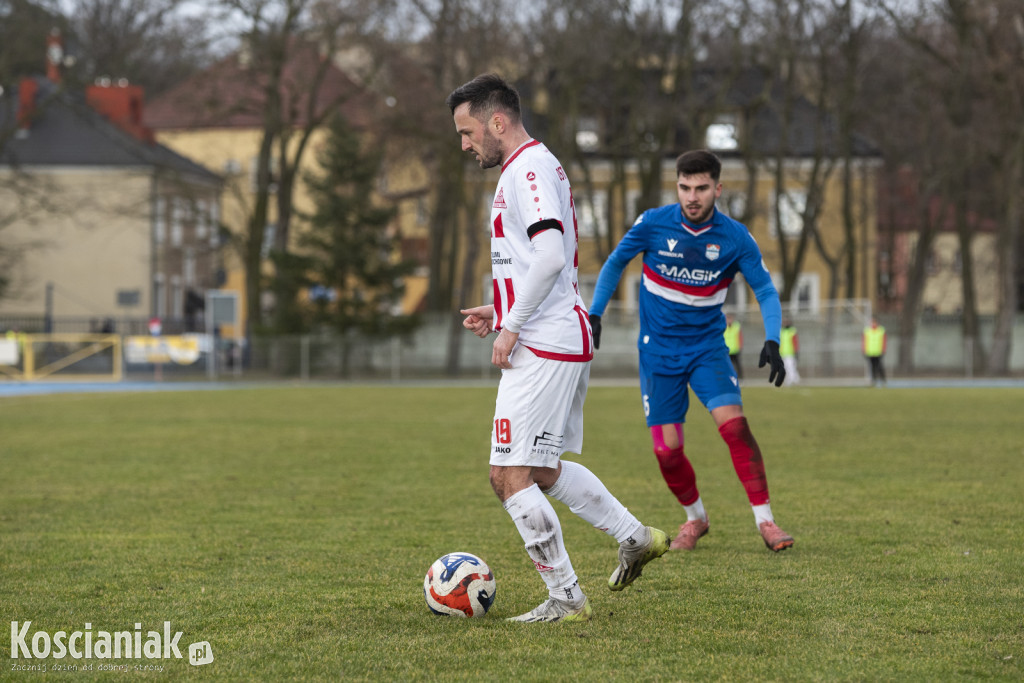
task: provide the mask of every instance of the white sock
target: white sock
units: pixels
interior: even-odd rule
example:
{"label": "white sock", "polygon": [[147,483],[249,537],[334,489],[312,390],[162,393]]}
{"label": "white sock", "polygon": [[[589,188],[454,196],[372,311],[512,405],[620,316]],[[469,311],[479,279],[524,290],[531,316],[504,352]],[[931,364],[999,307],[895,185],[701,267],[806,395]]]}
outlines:
{"label": "white sock", "polygon": [[524,541],[526,550],[548,588],[550,596],[562,601],[574,601],[577,607],[584,595],[577,585],[577,577],[563,543],[561,526],[554,509],[536,484],[507,498],[503,504]]}
{"label": "white sock", "polygon": [[769,521],[774,521],[769,502],[764,504],[752,506],[752,508],[755,518],[755,522],[758,527],[764,522]]}
{"label": "white sock", "polygon": [[685,505],[684,509],[687,515],[687,520],[689,521],[697,519],[707,521],[707,515],[701,498],[699,497],[692,505]]}
{"label": "white sock", "polygon": [[610,493],[601,480],[586,467],[577,463],[561,460],[562,471],[557,481],[545,493],[568,506],[572,512],[598,529],[612,536],[621,544],[631,540],[645,542],[641,537],[648,533],[642,523]]}

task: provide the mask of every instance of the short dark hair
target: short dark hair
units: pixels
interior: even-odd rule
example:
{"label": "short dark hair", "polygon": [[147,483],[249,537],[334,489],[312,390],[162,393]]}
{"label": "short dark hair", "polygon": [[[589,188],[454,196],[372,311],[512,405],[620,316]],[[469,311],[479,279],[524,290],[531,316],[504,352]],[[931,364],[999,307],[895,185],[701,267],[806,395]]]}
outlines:
{"label": "short dark hair", "polygon": [[461,104],[469,102],[469,114],[478,120],[484,121],[497,110],[506,113],[515,122],[521,120],[521,109],[519,93],[508,83],[497,74],[489,73],[478,76],[456,89],[447,97],[446,103],[452,112]]}
{"label": "short dark hair", "polygon": [[704,150],[693,150],[684,153],[678,157],[676,163],[677,177],[683,175],[696,175],[706,173],[717,183],[720,178],[722,165],[720,159],[710,151]]}

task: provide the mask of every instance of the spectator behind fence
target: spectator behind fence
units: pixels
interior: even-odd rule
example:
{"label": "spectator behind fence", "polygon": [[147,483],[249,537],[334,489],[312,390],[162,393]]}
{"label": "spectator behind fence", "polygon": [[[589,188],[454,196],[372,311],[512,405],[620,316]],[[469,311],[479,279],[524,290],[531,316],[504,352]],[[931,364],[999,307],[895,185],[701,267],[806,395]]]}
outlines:
{"label": "spectator behind fence", "polygon": [[884,386],[886,382],[883,360],[887,341],[885,328],[876,319],[872,317],[870,325],[864,328],[862,340],[862,350],[869,363],[871,384],[875,386]]}
{"label": "spectator behind fence", "polygon": [[729,351],[729,356],[735,370],[738,380],[743,378],[742,368],[740,355],[742,350],[742,332],[741,323],[731,314],[726,314],[726,328],[724,334],[724,338]]}
{"label": "spectator behind fence", "polygon": [[797,331],[791,320],[787,318],[783,323],[780,334],[780,341],[779,352],[784,364],[786,375],[784,385],[791,386],[799,384],[801,379],[798,370],[797,364],[799,349],[799,339]]}

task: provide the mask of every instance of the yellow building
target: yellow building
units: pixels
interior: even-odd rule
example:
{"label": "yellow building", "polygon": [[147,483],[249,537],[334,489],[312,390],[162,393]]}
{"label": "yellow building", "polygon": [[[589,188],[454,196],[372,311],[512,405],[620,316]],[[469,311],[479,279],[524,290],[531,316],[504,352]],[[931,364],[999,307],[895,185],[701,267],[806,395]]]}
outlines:
{"label": "yellow building", "polygon": [[[222,173],[225,181],[221,215],[222,226],[234,236],[245,235],[256,212],[258,156],[264,139],[266,96],[259,84],[261,75],[252,73],[249,54],[242,50],[163,94],[147,107],[146,124],[152,127],[161,143]],[[317,155],[326,134],[326,122],[331,114],[341,113],[351,127],[372,137],[375,109],[388,105],[331,63],[321,84],[315,87],[308,79],[322,59],[313,44],[295,48],[281,78],[281,101],[289,105],[281,110],[289,140],[284,150],[285,166],[293,167],[301,148],[301,159],[296,168],[288,234],[288,249],[293,249],[299,228],[296,215],[315,209],[306,191],[303,175],[317,170]],[[418,248],[426,232],[421,203],[427,183],[415,166],[404,165],[389,169],[381,181],[378,200],[395,205],[398,214],[390,229],[402,237],[403,255],[419,259]],[[278,238],[281,206],[278,200],[276,179],[281,168],[280,136],[273,140],[270,192],[264,234],[262,269],[267,274],[266,253]],[[241,253],[227,242],[224,252],[225,274],[224,289],[238,292],[242,315],[241,326],[245,329],[246,294],[246,270]],[[426,273],[410,276],[402,306],[404,312],[415,311],[425,290]],[[240,331],[224,329],[224,336],[240,336]]]}

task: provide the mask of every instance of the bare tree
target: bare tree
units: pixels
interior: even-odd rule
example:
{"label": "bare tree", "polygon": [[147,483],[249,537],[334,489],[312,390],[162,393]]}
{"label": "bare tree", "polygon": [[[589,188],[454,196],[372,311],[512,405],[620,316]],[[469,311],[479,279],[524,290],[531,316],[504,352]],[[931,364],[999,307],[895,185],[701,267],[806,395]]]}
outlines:
{"label": "bare tree", "polygon": [[996,121],[1004,143],[996,148],[1003,153],[995,155],[999,178],[998,190],[1005,207],[998,229],[996,247],[998,259],[998,304],[988,369],[991,374],[1003,375],[1009,372],[1013,335],[1013,325],[1020,307],[1019,290],[1022,281],[1021,260],[1022,233],[1024,229],[1024,104],[1024,10],[1019,3],[1005,1],[999,3],[988,25],[991,39],[986,42],[993,83],[996,87],[993,105]]}
{"label": "bare tree", "polygon": [[[744,3],[724,2],[711,7],[697,3],[623,3],[616,0],[589,1],[561,0],[543,4],[530,19],[530,35],[538,36],[538,47],[532,54],[535,89],[543,95],[547,142],[576,167],[575,186],[580,190],[578,200],[591,216],[600,217],[595,178],[598,164],[609,167],[603,225],[599,222],[592,242],[598,263],[604,261],[635,214],[663,203],[664,164],[688,148],[703,146],[702,132],[724,105],[745,62],[732,51],[739,45],[732,22],[742,22]],[[630,184],[633,178],[640,180],[638,189]]]}
{"label": "bare tree", "polygon": [[[943,170],[941,188],[953,209],[954,223],[961,253],[962,331],[972,370],[1004,373],[1008,370],[1013,321],[1017,307],[1021,191],[1019,161],[1024,104],[1021,97],[1022,34],[1020,5],[1011,1],[921,0],[911,11],[901,12],[897,3],[879,3],[903,39],[930,68],[921,69],[933,92],[938,94],[945,121],[950,130],[948,164]],[[973,243],[981,219],[992,218],[991,206],[1005,206],[997,234],[999,307],[992,343],[993,356],[986,357],[981,339],[974,268]]]}
{"label": "bare tree", "polygon": [[[879,223],[889,229],[879,237],[879,294],[881,306],[900,309],[896,370],[902,374],[912,374],[914,367],[914,349],[927,279],[929,258],[943,218],[934,197],[948,182],[942,177],[946,167],[945,157],[949,152],[947,122],[933,105],[934,91],[927,77],[930,71],[915,50],[883,25],[865,48],[865,64],[862,96],[867,102],[886,101],[886,107],[869,107],[863,113],[863,121],[885,152],[885,165],[880,173],[879,204]],[[897,256],[905,252],[910,256],[905,266]],[[910,237],[917,238],[911,248]]]}
{"label": "bare tree", "polygon": [[320,2],[316,0],[223,0],[211,8],[215,15],[226,14],[238,34],[238,51],[209,68],[200,78],[178,86],[185,109],[194,112],[194,124],[239,121],[260,131],[252,187],[239,175],[229,179],[227,190],[234,195],[246,214],[244,228],[228,236],[245,269],[247,337],[263,323],[265,271],[269,252],[287,253],[292,247],[291,230],[296,183],[312,138],[333,114],[360,117],[354,124],[365,129],[369,119],[366,112],[372,108],[367,92],[334,67],[333,58],[343,48],[357,44],[377,28],[376,20],[386,4]]}
{"label": "bare tree", "polygon": [[399,107],[419,126],[418,149],[428,164],[433,192],[432,210],[429,220],[429,284],[426,304],[428,310],[449,314],[449,329],[446,363],[448,374],[457,374],[464,335],[458,310],[473,304],[469,297],[475,289],[479,260],[487,227],[483,197],[493,188],[486,184],[491,176],[471,167],[471,160],[461,150],[450,114],[444,105],[445,97],[456,87],[483,72],[495,70],[514,83],[522,76],[523,66],[517,58],[524,53],[516,3],[511,0],[441,0],[437,2],[408,0],[398,5],[409,23],[400,25],[408,35],[423,34],[415,45],[405,47],[419,58],[418,73],[423,75],[418,97]]}
{"label": "bare tree", "polygon": [[76,56],[75,68],[68,75],[80,83],[92,83],[96,78],[126,79],[145,88],[150,97],[165,90],[209,63],[216,19],[209,13],[199,16],[184,14],[178,0],[75,0],[70,4],[68,18],[70,26],[69,47]]}
{"label": "bare tree", "polygon": [[[762,8],[763,50],[760,54],[770,75],[770,92],[768,104],[775,122],[774,143],[765,160],[773,176],[773,192],[772,221],[776,228],[776,253],[779,259],[782,282],[780,297],[785,302],[791,299],[808,249],[816,232],[825,183],[831,171],[831,163],[825,154],[819,110],[811,113],[814,128],[811,138],[814,151],[810,161],[809,172],[801,172],[798,164],[790,164],[797,141],[794,137],[800,131],[794,122],[806,105],[804,95],[810,54],[806,50],[815,29],[816,14],[811,6],[812,0],[798,0],[794,3],[783,0],[773,0]],[[797,216],[801,224],[795,229],[789,227],[786,215]],[[838,256],[828,258],[827,253],[822,254],[834,269]],[[818,80],[819,103],[823,101],[825,91]],[[794,193],[793,185],[798,186],[801,196]]]}

